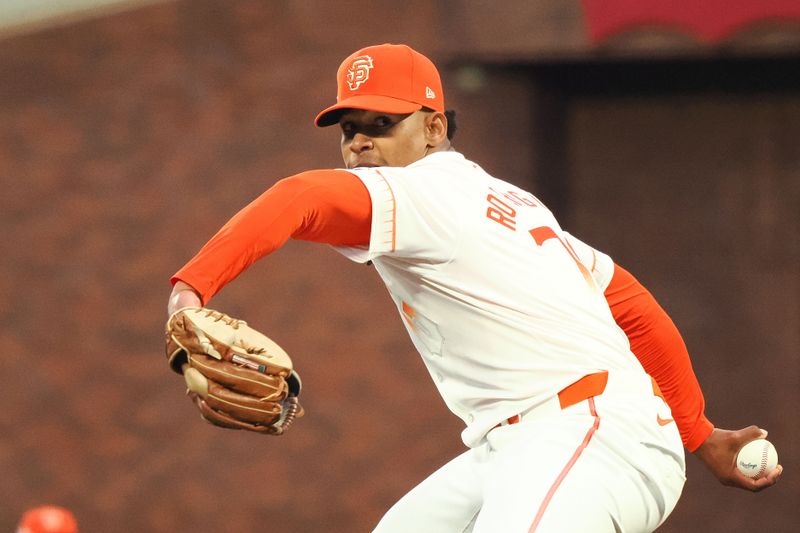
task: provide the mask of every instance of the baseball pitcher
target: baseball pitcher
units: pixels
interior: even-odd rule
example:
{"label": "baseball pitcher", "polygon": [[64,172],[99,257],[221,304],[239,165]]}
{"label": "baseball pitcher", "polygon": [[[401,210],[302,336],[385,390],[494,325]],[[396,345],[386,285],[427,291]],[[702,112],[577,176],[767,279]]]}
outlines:
{"label": "baseball pitcher", "polygon": [[[399,500],[376,525],[377,532],[487,533],[652,531],[664,522],[677,503],[685,480],[684,448],[697,455],[723,483],[755,491],[775,484],[782,469],[755,480],[737,473],[733,460],[741,445],[767,434],[755,425],[735,432],[715,428],[704,414],[704,399],[679,332],[649,292],[627,271],[562,228],[551,211],[531,193],[492,176],[452,147],[455,113],[446,109],[439,73],[431,60],[407,46],[384,44],[357,50],[339,66],[337,102],[316,116],[317,127],[339,126],[344,169],[312,170],[283,179],[235,215],[174,277],[169,303],[168,352],[173,368],[184,375],[204,418],[220,426],[280,435],[299,414],[299,380],[287,356],[265,341],[226,330],[235,320],[204,308],[213,296],[252,263],[280,247],[290,238],[329,244],[354,262],[370,263],[385,283],[401,320],[448,408],[464,422],[462,440],[468,448]],[[260,392],[248,393],[242,381],[258,381]],[[210,322],[221,322],[226,332],[210,331]]]}

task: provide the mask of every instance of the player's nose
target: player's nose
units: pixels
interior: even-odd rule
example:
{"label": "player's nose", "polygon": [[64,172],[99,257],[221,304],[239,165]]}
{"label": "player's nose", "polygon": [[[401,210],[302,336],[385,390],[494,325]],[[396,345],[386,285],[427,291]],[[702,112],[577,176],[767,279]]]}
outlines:
{"label": "player's nose", "polygon": [[373,149],[373,143],[372,138],[365,134],[360,132],[359,132],[354,135],[353,140],[350,145],[351,151],[358,153],[363,151]]}

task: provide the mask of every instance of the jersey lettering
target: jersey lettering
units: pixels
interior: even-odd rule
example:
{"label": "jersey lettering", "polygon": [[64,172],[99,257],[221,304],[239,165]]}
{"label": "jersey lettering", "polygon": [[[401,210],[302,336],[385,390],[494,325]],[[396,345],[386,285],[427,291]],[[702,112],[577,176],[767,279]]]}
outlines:
{"label": "jersey lettering", "polygon": [[543,207],[543,204],[533,195],[526,191],[509,190],[504,192],[498,190],[490,186],[489,190],[504,198],[513,204],[520,207],[524,206],[533,207]]}
{"label": "jersey lettering", "polygon": [[493,194],[488,194],[486,199],[490,204],[486,212],[486,217],[496,222],[513,231],[515,231],[516,222],[515,218],[517,214],[516,210],[505,202]]}

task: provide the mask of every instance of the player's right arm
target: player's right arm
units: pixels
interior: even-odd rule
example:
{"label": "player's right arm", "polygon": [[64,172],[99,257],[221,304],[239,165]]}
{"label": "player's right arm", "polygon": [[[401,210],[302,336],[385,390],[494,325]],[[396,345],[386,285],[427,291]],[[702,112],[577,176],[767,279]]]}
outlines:
{"label": "player's right arm", "polygon": [[755,480],[745,477],[735,467],[737,452],[747,442],[766,436],[766,432],[754,425],[734,432],[714,427],[704,414],[705,404],[700,386],[692,368],[688,350],[676,326],[650,293],[630,273],[615,264],[613,276],[604,292],[615,320],[628,337],[632,351],[640,361],[646,372],[656,380],[671,410],[686,448],[695,454],[723,484],[753,491],[758,491],[775,484],[782,471],[780,465],[766,477]]}
{"label": "player's right arm", "polygon": [[628,337],[631,350],[637,357],[647,373],[655,379],[671,409],[685,447],[693,453],[711,433],[714,427],[704,414],[705,404],[701,389],[692,367],[688,351],[683,339],[674,323],[652,295],[627,271],[615,263],[612,277],[604,292],[615,321]]}
{"label": "player's right arm", "polygon": [[370,236],[372,211],[369,193],[359,178],[345,170],[315,170],[289,177],[281,180],[236,214],[206,243],[196,255],[171,278],[174,287],[167,306],[170,312],[183,307],[204,305],[223,287],[256,261],[278,249],[290,238],[344,246],[368,245]]}

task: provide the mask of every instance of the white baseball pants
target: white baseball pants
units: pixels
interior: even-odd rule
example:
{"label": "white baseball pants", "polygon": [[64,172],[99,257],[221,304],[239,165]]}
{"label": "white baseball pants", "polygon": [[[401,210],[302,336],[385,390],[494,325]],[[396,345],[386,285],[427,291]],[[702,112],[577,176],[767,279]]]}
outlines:
{"label": "white baseball pants", "polygon": [[661,525],[677,503],[685,481],[685,466],[682,443],[674,422],[670,422],[670,411],[662,399],[654,395],[650,379],[647,375],[611,372],[604,393],[557,412],[537,417],[536,411],[524,414],[520,423],[498,427],[488,433],[482,444],[453,459],[408,493],[391,508],[376,527],[375,533],[560,533],[651,532]]}

